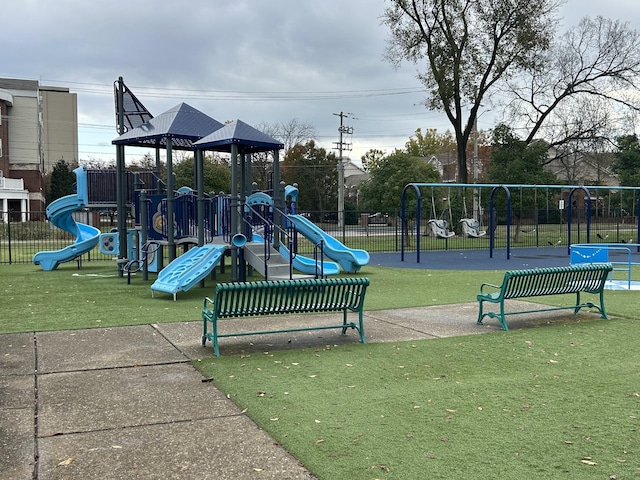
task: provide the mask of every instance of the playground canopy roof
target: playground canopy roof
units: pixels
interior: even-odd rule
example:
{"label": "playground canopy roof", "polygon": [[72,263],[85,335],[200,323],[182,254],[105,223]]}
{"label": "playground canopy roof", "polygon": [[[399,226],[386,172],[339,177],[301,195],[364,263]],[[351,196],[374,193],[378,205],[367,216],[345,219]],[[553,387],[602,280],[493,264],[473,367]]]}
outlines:
{"label": "playground canopy roof", "polygon": [[231,145],[237,145],[239,154],[246,154],[284,149],[283,144],[254,128],[241,120],[236,120],[211,133],[193,144],[195,148],[211,150],[221,152],[231,152]]}
{"label": "playground canopy roof", "polygon": [[194,142],[221,128],[223,124],[185,103],[181,103],[154,118],[127,132],[111,142],[115,145],[138,146],[152,148],[159,147],[166,148],[167,138],[171,138],[171,144],[173,148],[181,150],[194,150]]}

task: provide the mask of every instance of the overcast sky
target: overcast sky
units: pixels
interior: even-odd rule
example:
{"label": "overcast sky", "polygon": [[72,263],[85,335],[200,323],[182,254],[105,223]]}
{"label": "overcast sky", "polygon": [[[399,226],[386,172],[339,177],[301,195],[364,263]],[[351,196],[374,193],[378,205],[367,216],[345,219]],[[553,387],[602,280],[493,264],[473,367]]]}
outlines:
{"label": "overcast sky", "polygon": [[[387,151],[403,145],[417,128],[437,128],[441,133],[451,128],[442,115],[425,109],[414,65],[406,64],[396,71],[382,58],[388,31],[379,19],[389,0],[233,0],[189,0],[183,3],[172,0],[25,0],[4,2],[0,8],[2,27],[0,31],[0,77],[39,80],[42,85],[64,86],[78,94],[79,158],[116,158],[111,142],[116,137],[113,86],[119,75],[153,115],[158,115],[184,101],[219,121],[240,119],[254,126],[284,122],[296,118],[315,127],[319,143],[329,151],[338,140],[339,112],[352,113],[347,122],[353,129],[351,158],[357,159],[372,147]],[[640,29],[640,11],[635,0],[568,0],[560,11],[565,26],[575,25],[583,16],[601,16],[629,21],[633,29]],[[479,129],[491,128],[490,114],[480,118]],[[142,156],[142,149],[128,148],[127,160]]]}

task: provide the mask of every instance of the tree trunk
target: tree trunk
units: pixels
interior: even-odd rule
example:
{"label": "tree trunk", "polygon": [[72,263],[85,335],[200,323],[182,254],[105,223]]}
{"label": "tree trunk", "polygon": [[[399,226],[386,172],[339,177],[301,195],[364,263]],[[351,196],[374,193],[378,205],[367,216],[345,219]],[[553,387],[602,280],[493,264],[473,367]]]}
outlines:
{"label": "tree trunk", "polygon": [[467,159],[466,150],[466,142],[457,141],[457,179],[458,183],[466,184],[470,182],[468,182]]}

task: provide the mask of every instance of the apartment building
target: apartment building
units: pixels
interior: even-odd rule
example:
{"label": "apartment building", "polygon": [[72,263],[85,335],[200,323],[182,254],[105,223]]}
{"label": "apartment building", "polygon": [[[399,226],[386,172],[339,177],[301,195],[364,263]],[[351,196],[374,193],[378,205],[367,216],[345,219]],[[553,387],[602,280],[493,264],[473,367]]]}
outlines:
{"label": "apartment building", "polygon": [[69,88],[45,86],[35,80],[0,78],[0,178],[6,179],[0,185],[0,212],[20,211],[23,219],[25,205],[28,211],[43,211],[45,206],[44,187],[44,176],[61,158],[70,163],[78,162],[77,94],[69,92]]}

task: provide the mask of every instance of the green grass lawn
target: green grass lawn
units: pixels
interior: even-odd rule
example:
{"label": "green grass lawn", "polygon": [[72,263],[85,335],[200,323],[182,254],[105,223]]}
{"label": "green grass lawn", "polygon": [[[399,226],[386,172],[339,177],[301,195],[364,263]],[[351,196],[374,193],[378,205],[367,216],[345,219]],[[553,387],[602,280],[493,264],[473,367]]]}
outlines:
{"label": "green grass lawn", "polygon": [[[531,478],[607,479],[640,478],[640,323],[637,319],[638,292],[608,292],[604,295],[608,313],[616,318],[462,337],[382,344],[352,345],[272,352],[262,355],[228,356],[194,362],[227,395],[320,479]],[[213,291],[214,282],[209,280],[205,289],[197,288],[179,294],[175,303],[169,295],[151,296],[149,288],[155,275],[145,282],[136,274],[129,286],[110,262],[85,262],[79,271],[72,262],[48,273],[33,265],[0,266],[0,333],[100,327],[181,321],[199,321],[203,297]],[[365,310],[473,302],[482,282],[500,283],[504,271],[439,271],[365,266],[360,275],[370,277]],[[554,305],[567,304],[569,297],[545,297],[543,301]],[[218,276],[222,282],[228,280],[228,274]]]}
{"label": "green grass lawn", "polygon": [[513,479],[619,479],[640,477],[640,350],[637,345],[640,321],[619,319],[463,337],[383,344],[354,345],[271,352],[263,355],[222,357],[198,362],[198,367],[254,420],[321,479],[458,479],[508,478]]}

